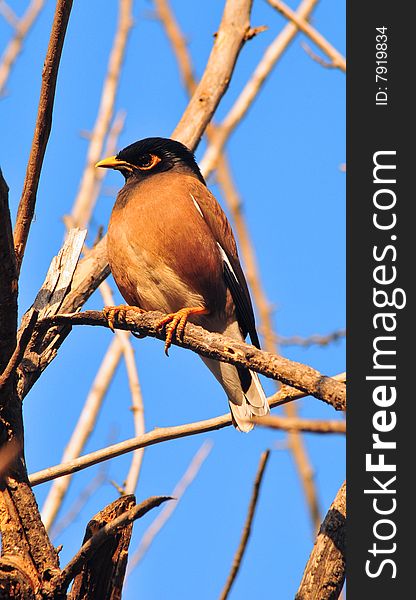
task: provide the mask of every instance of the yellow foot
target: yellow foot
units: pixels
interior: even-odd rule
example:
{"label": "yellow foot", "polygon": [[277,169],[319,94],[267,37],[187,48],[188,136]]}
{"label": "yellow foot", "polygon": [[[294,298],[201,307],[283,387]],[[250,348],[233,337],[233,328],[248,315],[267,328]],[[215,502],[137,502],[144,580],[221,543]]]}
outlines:
{"label": "yellow foot", "polygon": [[123,304],[125,305],[112,306],[108,306],[104,307],[103,312],[104,316],[107,320],[110,329],[114,332],[114,325],[116,320],[120,322],[125,321],[126,311],[134,311],[140,313],[146,312],[144,310],[138,307]]}
{"label": "yellow foot", "polygon": [[169,347],[171,346],[173,335],[176,331],[177,340],[182,339],[185,326],[190,315],[197,314],[208,314],[209,311],[205,308],[201,307],[189,307],[181,309],[175,313],[170,313],[159,322],[157,326],[157,329],[160,333],[164,326],[167,325],[166,329],[165,348],[165,354],[168,356]]}

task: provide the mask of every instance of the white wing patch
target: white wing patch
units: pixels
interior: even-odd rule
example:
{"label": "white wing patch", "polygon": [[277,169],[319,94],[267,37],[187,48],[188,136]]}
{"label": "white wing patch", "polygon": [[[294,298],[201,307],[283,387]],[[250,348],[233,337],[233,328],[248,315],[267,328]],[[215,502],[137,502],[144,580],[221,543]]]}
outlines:
{"label": "white wing patch", "polygon": [[204,217],[204,216],[200,207],[198,203],[192,194],[190,194],[191,197],[196,208],[200,214],[203,219]]}
{"label": "white wing patch", "polygon": [[228,257],[226,253],[218,242],[217,241],[217,245],[220,251],[221,256],[223,260],[227,265],[234,277],[239,286],[239,283],[237,277],[233,269]]}

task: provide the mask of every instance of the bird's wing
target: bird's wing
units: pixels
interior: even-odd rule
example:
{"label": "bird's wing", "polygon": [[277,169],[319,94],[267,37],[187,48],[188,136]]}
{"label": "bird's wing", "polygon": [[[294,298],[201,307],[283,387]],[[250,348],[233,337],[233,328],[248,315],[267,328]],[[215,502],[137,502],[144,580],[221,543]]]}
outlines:
{"label": "bird's wing", "polygon": [[225,282],[231,293],[236,308],[237,318],[244,337],[249,333],[252,344],[260,348],[259,338],[256,329],[253,308],[247,284],[239,259],[235,239],[230,225],[225,214],[211,192],[202,184],[196,181],[192,191],[191,196],[196,208],[204,218],[216,241],[223,260]]}

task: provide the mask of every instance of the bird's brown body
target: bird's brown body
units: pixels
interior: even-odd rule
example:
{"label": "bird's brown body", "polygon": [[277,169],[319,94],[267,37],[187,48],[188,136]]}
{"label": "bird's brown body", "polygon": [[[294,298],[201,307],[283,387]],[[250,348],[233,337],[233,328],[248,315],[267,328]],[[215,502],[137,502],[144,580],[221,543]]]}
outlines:
{"label": "bird's brown body", "polygon": [[[186,306],[202,306],[208,309],[210,322],[218,316],[218,323],[227,323],[235,309],[230,296],[227,304],[227,289],[222,276],[222,262],[219,249],[206,221],[196,208],[195,201],[206,211],[214,209],[218,220],[223,229],[229,227],[224,214],[207,188],[192,176],[166,172],[132,185],[133,189],[127,184],[119,194],[111,216],[108,233],[108,258],[113,276],[123,296],[128,303],[147,310],[157,310],[167,313],[175,312]],[[191,316],[193,320],[204,325],[205,316]]]}
{"label": "bird's brown body", "polygon": [[[116,156],[102,161],[97,165],[118,169],[125,175],[126,183],[118,195],[109,224],[107,246],[109,264],[117,286],[128,304],[146,311],[158,310],[169,315],[161,324],[167,324],[166,350],[175,331],[179,333],[188,319],[210,331],[221,333],[242,341],[249,333],[253,343],[259,346],[249,292],[239,260],[236,245],[231,228],[223,211],[207,187],[189,150],[177,141],[160,138],[149,138],[129,146]],[[203,358],[206,364],[226,391],[234,423],[240,430],[249,431],[252,427],[250,415],[260,416],[268,413],[269,407],[257,375],[249,370]],[[116,307],[109,310],[112,319]]]}

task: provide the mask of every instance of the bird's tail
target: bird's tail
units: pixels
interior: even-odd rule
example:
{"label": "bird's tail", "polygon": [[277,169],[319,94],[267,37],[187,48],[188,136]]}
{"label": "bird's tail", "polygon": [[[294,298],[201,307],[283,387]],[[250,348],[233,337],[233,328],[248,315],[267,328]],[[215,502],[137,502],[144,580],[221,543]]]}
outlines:
{"label": "bird's tail", "polygon": [[227,363],[220,362],[210,359],[201,357],[204,362],[208,367],[222,386],[227,394],[233,422],[234,426],[241,431],[246,432],[250,431],[253,427],[253,423],[249,422],[252,416],[263,416],[269,413],[269,406],[263,389],[258,378],[257,373],[244,368],[236,367]]}

